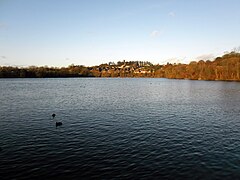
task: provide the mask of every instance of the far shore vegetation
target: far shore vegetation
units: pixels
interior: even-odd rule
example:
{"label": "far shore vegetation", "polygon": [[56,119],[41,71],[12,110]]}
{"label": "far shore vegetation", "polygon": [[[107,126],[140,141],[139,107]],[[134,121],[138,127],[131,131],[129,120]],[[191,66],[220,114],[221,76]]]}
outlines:
{"label": "far shore vegetation", "polygon": [[48,66],[41,67],[31,66],[26,68],[20,67],[0,66],[0,78],[46,78],[69,77],[134,77],[144,77],[159,78],[180,79],[203,80],[215,80],[236,81],[240,81],[240,53],[233,50],[232,52],[216,58],[212,61],[208,60],[193,61],[188,64],[174,63],[175,64],[168,63],[165,65],[154,65],[150,62],[136,61],[120,61],[116,63],[112,62],[107,63],[96,66],[88,67],[81,65],[71,65],[67,67],[58,68],[56,67],[46,67]]}

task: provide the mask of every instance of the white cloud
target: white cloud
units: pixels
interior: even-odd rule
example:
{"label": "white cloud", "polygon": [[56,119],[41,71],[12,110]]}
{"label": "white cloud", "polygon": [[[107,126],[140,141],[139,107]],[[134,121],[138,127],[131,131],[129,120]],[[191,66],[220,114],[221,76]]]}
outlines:
{"label": "white cloud", "polygon": [[181,56],[177,57],[167,58],[164,62],[163,60],[163,64],[171,63],[172,64],[176,63],[177,64],[181,63],[182,64],[187,64],[188,63],[187,60],[188,58],[186,56],[182,57],[184,56],[180,57]]}
{"label": "white cloud", "polygon": [[173,12],[169,12],[168,15],[168,16],[173,17],[177,16],[176,15],[175,12],[171,11]]}
{"label": "white cloud", "polygon": [[162,31],[157,30],[153,30],[150,34],[151,37],[157,37],[162,34]]}
{"label": "white cloud", "polygon": [[196,60],[213,60],[215,58],[214,54],[203,54],[197,57],[196,56]]}

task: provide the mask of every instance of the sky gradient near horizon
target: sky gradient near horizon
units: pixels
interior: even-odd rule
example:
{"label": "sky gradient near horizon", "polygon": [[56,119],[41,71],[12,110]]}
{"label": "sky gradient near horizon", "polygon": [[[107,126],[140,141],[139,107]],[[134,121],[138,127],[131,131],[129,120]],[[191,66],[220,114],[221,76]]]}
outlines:
{"label": "sky gradient near horizon", "polygon": [[221,55],[226,51],[230,51],[235,47],[240,47],[240,0],[184,0],[0,0],[0,65],[23,66],[28,66],[32,65],[41,66],[45,65],[63,67],[71,64],[92,66],[111,61],[115,62],[124,60],[131,61],[137,60],[142,61],[149,61],[155,64],[163,64],[167,62],[180,62],[187,63],[193,60],[208,59]]}

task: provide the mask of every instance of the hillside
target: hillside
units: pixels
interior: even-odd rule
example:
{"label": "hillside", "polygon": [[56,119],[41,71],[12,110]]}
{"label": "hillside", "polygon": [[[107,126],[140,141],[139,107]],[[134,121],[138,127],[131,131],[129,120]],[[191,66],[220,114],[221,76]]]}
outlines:
{"label": "hillside", "polygon": [[38,67],[32,66],[27,68],[11,67],[7,66],[0,67],[0,78],[31,78],[64,77],[153,77],[158,78],[181,79],[204,80],[217,80],[240,81],[240,53],[232,52],[227,54],[226,54],[221,57],[217,57],[214,61],[205,60],[201,60],[197,62],[193,61],[188,64],[173,64],[169,63],[165,65],[154,65],[150,62],[134,61],[124,61],[115,63],[111,62],[97,66],[88,67],[82,66],[71,65],[67,67],[59,68],[43,66],[45,67]]}

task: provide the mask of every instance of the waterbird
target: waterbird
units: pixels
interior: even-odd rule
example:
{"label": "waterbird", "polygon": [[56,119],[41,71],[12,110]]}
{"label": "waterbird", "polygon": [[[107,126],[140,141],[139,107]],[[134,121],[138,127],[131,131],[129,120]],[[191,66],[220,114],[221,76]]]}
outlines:
{"label": "waterbird", "polygon": [[53,120],[55,118],[56,114],[54,113],[52,114]]}
{"label": "waterbird", "polygon": [[56,127],[59,126],[63,125],[62,124],[62,122],[56,122]]}
{"label": "waterbird", "polygon": [[[56,120],[56,127],[59,126],[63,125],[62,124],[62,122],[57,122]],[[52,114],[53,120],[55,118],[56,114],[54,113]]]}

